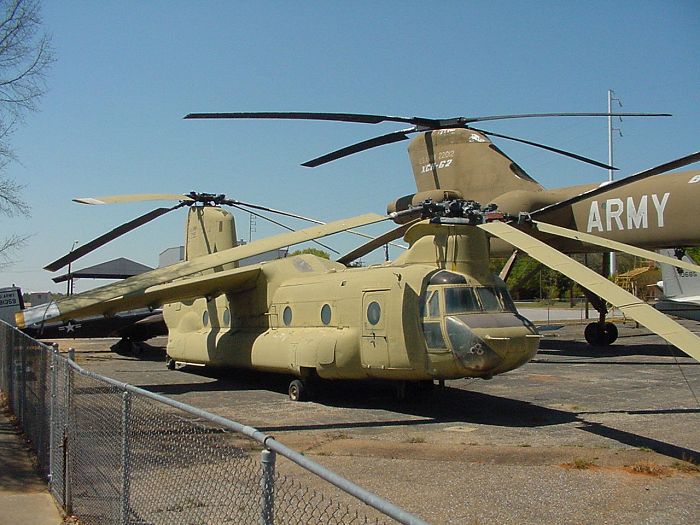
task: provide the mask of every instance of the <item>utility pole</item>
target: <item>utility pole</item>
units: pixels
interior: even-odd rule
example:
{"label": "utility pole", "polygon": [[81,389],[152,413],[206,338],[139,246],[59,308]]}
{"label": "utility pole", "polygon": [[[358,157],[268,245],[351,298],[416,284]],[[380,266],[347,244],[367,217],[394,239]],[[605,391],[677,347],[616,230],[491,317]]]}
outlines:
{"label": "utility pole", "polygon": [[[613,128],[612,121],[612,104],[615,100],[621,108],[622,106],[620,99],[614,97],[614,91],[609,89],[608,94],[607,108],[608,114],[608,165],[613,167],[613,131],[617,131],[622,136],[621,130]],[[612,277],[616,272],[616,256],[615,252],[610,252],[609,257],[609,276]],[[613,176],[613,169],[608,169],[608,182],[612,182],[614,177]]]}

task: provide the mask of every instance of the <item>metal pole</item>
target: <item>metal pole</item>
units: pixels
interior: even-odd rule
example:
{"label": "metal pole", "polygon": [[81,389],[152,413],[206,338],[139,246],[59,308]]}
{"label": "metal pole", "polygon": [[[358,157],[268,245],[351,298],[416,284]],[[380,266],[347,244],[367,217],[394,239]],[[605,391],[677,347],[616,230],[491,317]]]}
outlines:
{"label": "metal pole", "polygon": [[[612,90],[608,90],[608,162],[609,166],[613,166],[613,135],[612,116],[609,114],[612,113],[612,104],[614,93]],[[616,272],[616,256],[615,252],[610,252],[609,257],[609,276],[612,277]],[[613,170],[608,168],[608,181],[613,182]]]}
{"label": "metal pole", "polygon": [[121,507],[120,520],[120,525],[127,525],[129,521],[130,501],[130,463],[129,465],[130,449],[129,431],[130,423],[131,399],[131,395],[129,391],[124,391],[122,395],[122,415],[121,428],[122,436],[121,453],[122,475]]}
{"label": "metal pole", "polygon": [[274,477],[276,453],[273,450],[265,449],[261,451],[261,457],[262,473],[260,482],[261,490],[261,508],[260,525],[273,525],[274,521]]}
{"label": "metal pole", "polygon": [[54,459],[56,434],[55,429],[56,407],[57,388],[56,367],[56,362],[55,355],[57,351],[57,345],[54,345],[49,353],[50,359],[50,396],[49,419],[49,452],[48,479],[51,492],[54,492],[53,481],[54,483]]}
{"label": "metal pole", "polygon": [[72,421],[73,389],[73,374],[72,367],[66,363],[65,370],[65,379],[64,384],[66,400],[64,425],[63,430],[63,440],[64,474],[63,478],[64,484],[64,509],[67,515],[72,515],[71,467],[71,463],[70,459],[72,443],[71,439],[75,434],[70,431],[70,426],[75,423]]}

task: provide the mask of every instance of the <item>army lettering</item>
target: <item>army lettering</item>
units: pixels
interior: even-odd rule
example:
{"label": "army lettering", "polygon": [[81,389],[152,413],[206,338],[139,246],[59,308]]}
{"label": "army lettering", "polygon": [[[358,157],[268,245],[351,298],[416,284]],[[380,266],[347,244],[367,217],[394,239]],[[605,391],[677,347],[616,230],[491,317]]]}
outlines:
{"label": "army lettering", "polygon": [[661,198],[656,194],[652,194],[650,199],[648,195],[642,195],[636,204],[634,197],[627,197],[625,202],[620,198],[612,198],[600,203],[596,200],[592,201],[590,207],[587,228],[588,233],[595,231],[602,232],[629,229],[647,229],[649,225],[649,201],[651,199],[652,207],[656,214],[656,224],[659,228],[664,227],[664,213],[670,193],[666,192]]}

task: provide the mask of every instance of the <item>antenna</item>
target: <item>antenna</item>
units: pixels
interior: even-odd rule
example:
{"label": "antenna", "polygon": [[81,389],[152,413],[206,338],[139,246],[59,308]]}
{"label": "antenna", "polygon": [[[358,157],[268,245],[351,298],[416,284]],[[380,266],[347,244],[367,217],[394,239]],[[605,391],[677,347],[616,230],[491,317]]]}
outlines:
{"label": "antenna", "polygon": [[[608,100],[607,104],[608,112],[608,165],[613,167],[613,131],[617,131],[622,136],[621,129],[613,128],[612,121],[612,104],[615,100],[621,108],[622,104],[620,99],[614,97],[615,94],[613,90],[609,89],[608,92]],[[610,252],[609,257],[609,276],[612,277],[616,272],[616,256],[615,252]],[[612,182],[614,178],[612,169],[608,169],[608,181]],[[619,117],[621,122],[623,120]]]}

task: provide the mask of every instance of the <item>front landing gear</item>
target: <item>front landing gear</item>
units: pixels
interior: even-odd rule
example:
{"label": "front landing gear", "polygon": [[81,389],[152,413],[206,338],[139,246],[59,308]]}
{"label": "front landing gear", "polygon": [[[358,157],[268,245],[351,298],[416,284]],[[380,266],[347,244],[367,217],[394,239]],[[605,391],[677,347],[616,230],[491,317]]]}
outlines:
{"label": "front landing gear", "polygon": [[584,293],[593,306],[599,312],[599,321],[588,324],[585,329],[584,334],[586,341],[592,346],[600,347],[607,346],[615,342],[618,337],[618,331],[617,326],[610,322],[606,322],[607,307],[604,301],[598,296],[584,289]]}
{"label": "front landing gear", "polygon": [[306,401],[308,398],[308,393],[307,388],[305,384],[301,379],[295,379],[290,382],[288,389],[289,398],[293,401]]}

